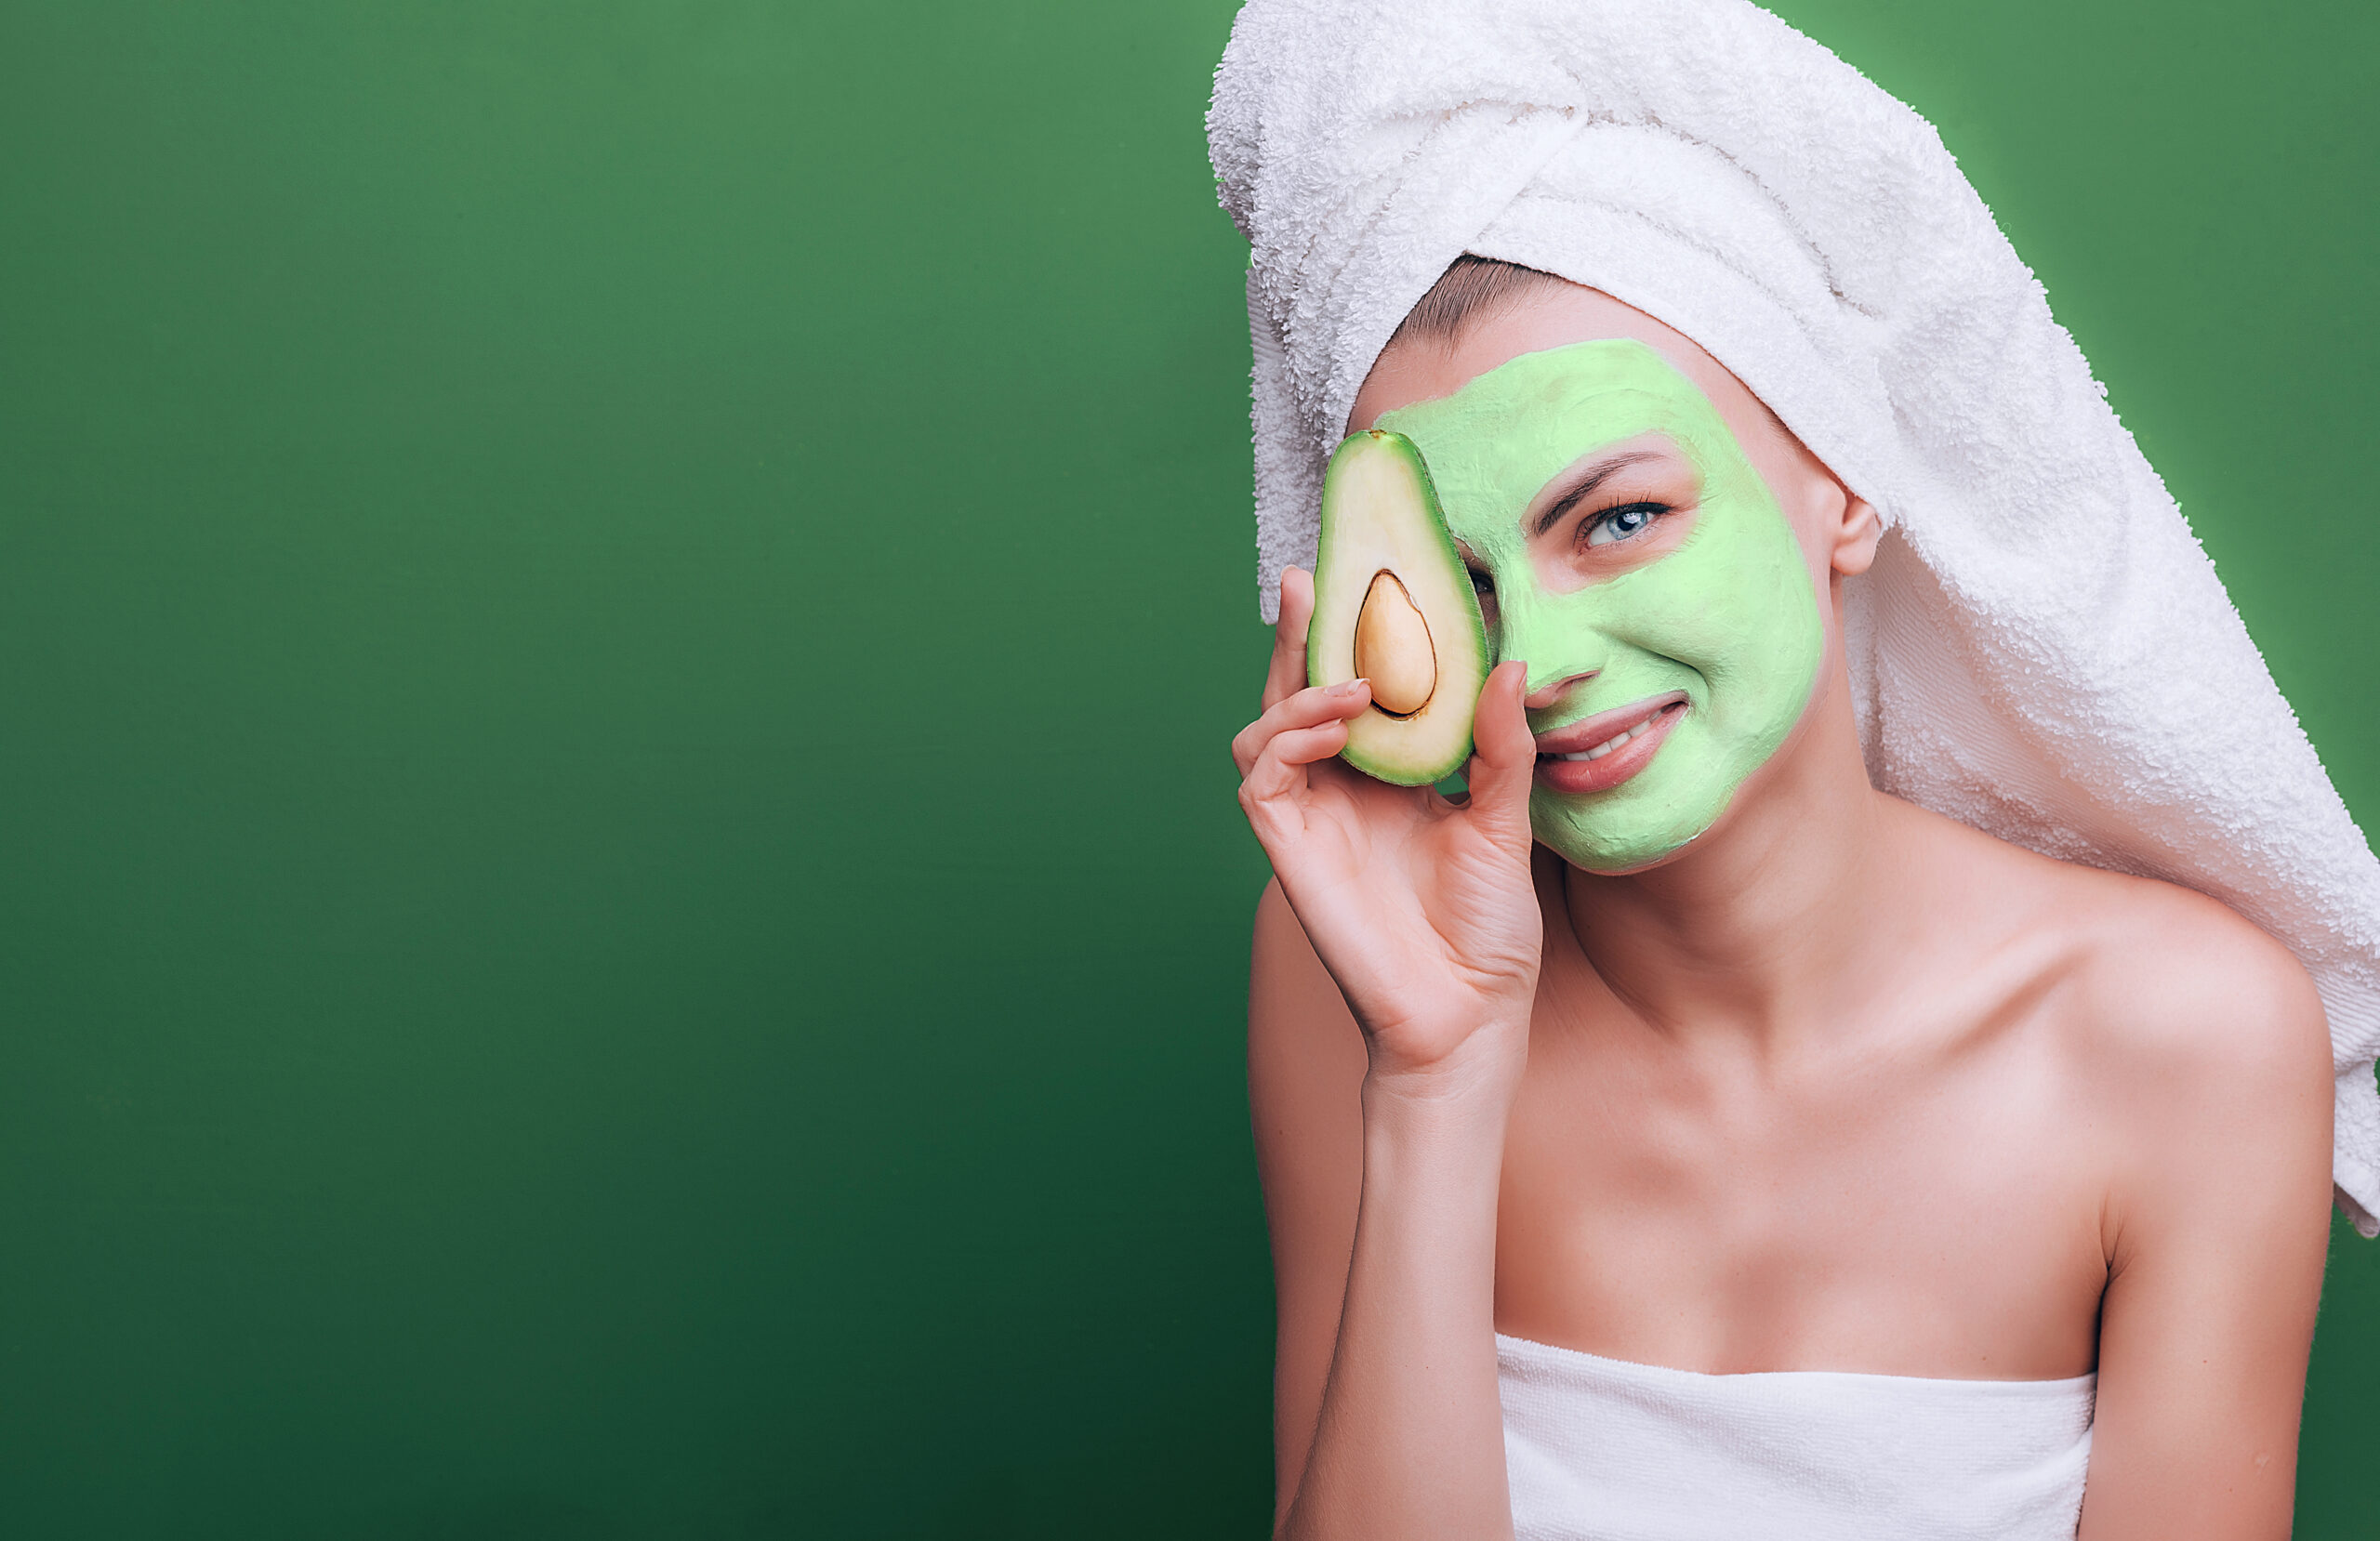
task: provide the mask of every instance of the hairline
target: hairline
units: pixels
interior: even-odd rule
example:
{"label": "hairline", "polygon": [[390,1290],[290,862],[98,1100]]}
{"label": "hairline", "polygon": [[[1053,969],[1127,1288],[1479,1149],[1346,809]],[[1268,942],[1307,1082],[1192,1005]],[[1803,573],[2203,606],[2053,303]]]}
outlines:
{"label": "hairline", "polygon": [[[1382,355],[1400,346],[1433,345],[1450,351],[1470,328],[1510,310],[1532,295],[1546,290],[1592,287],[1547,270],[1466,252],[1457,257],[1405,316],[1382,349]],[[1741,387],[1773,431],[1807,453],[1805,443],[1756,391]],[[1733,372],[1697,339],[1687,338],[1732,375]]]}

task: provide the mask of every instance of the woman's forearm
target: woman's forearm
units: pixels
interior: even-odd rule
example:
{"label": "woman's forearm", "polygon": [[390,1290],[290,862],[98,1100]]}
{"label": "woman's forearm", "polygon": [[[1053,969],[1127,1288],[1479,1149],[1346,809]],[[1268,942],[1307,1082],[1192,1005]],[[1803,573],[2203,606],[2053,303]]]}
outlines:
{"label": "woman's forearm", "polygon": [[1496,1213],[1509,1092],[1495,1085],[1419,1098],[1366,1082],[1363,1185],[1344,1302],[1315,1439],[1281,1534],[1289,1541],[1466,1540],[1511,1535],[1493,1321]]}

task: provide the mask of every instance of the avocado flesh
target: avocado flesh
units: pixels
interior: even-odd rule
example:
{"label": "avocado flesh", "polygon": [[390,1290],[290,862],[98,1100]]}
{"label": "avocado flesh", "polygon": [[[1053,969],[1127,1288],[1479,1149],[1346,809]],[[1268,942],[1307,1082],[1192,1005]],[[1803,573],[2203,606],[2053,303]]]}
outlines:
{"label": "avocado flesh", "polygon": [[1360,677],[1372,681],[1372,705],[1351,723],[1342,758],[1370,776],[1398,785],[1431,784],[1459,770],[1471,754],[1474,707],[1491,665],[1473,584],[1445,524],[1426,467],[1412,441],[1396,433],[1368,429],[1347,438],[1333,454],[1323,486],[1315,609],[1308,639],[1308,681],[1325,687]]}

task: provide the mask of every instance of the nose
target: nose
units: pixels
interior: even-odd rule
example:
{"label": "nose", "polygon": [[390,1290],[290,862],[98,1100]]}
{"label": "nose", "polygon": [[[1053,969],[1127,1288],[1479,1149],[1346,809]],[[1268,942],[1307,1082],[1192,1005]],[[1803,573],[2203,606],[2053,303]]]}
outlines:
{"label": "nose", "polygon": [[1515,574],[1517,582],[1503,586],[1498,657],[1528,660],[1530,666],[1525,688],[1524,708],[1536,713],[1557,705],[1568,692],[1598,674],[1611,655],[1611,644],[1594,623],[1595,617],[1577,603],[1556,604],[1537,586],[1531,573]]}
{"label": "nose", "polygon": [[1590,670],[1561,676],[1535,687],[1524,698],[1524,708],[1529,711],[1541,711],[1554,706],[1571,688],[1593,678],[1600,670]]}

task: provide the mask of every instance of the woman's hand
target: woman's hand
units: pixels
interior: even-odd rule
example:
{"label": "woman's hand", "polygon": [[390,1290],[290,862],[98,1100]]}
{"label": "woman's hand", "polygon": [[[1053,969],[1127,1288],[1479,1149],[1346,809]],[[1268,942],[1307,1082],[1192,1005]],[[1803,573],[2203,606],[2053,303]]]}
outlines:
{"label": "woman's hand", "polygon": [[1399,788],[1370,779],[1336,759],[1353,719],[1370,707],[1368,687],[1360,680],[1328,690],[1306,686],[1306,636],[1314,603],[1311,575],[1293,567],[1283,573],[1279,623],[1260,718],[1234,739],[1242,806],[1301,923],[1365,1033],[1375,1087],[1429,1097],[1484,1077],[1509,1088],[1517,1076],[1540,963],[1541,921],[1530,874],[1527,804],[1536,751],[1522,708],[1526,664],[1504,662],[1490,676],[1477,705],[1466,800],[1458,805],[1429,788]]}

